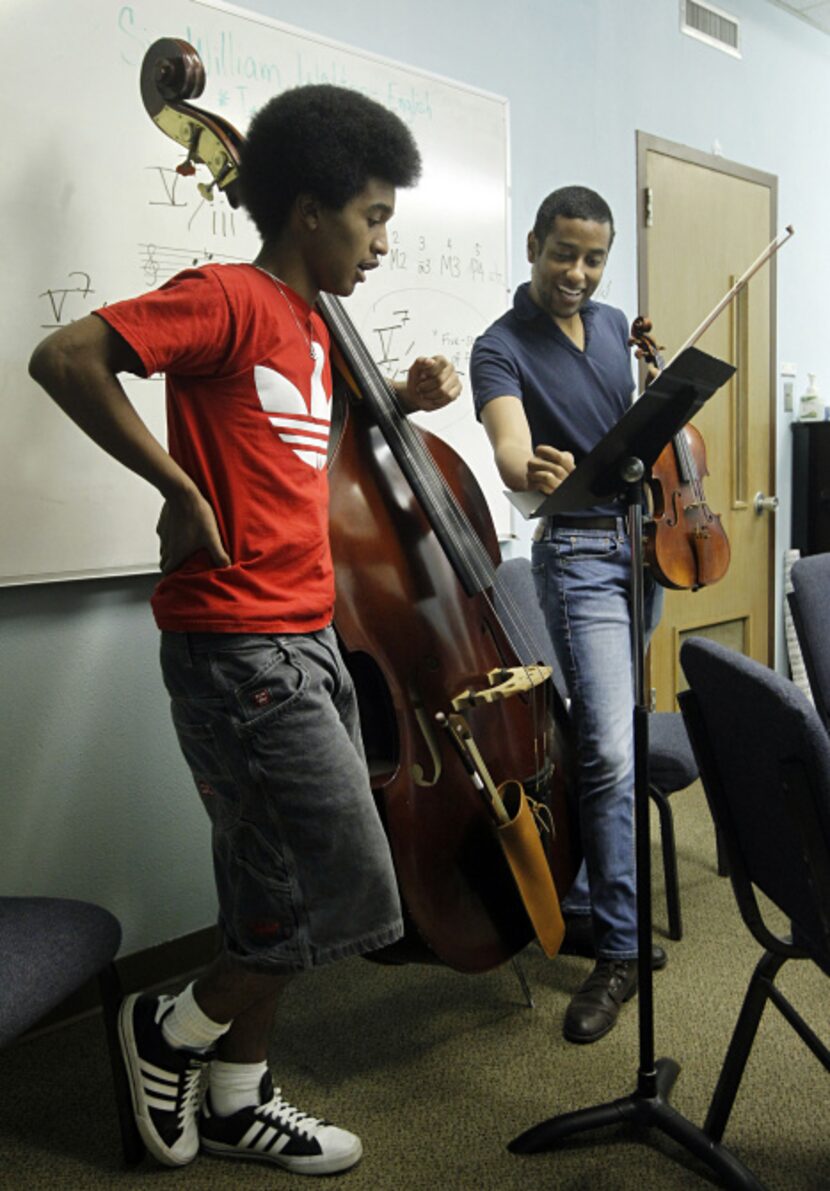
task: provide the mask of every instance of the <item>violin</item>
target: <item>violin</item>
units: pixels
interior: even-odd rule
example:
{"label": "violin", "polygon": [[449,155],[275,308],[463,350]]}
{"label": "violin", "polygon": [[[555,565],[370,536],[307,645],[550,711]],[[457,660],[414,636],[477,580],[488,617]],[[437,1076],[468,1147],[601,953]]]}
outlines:
{"label": "violin", "polygon": [[[653,519],[645,528],[644,536],[646,559],[657,581],[668,587],[694,590],[718,581],[726,573],[730,559],[730,547],[718,515],[712,513],[705,500],[700,476],[707,474],[705,448],[699,432],[690,423],[673,438],[652,466],[650,485],[653,505]],[[774,238],[716,304],[675,353],[670,363],[695,344],[755,274],[794,234],[793,225],[787,225],[784,231]],[[649,333],[653,329],[650,320],[640,317],[633,321],[629,343],[637,348],[636,355],[658,368],[664,367],[659,348]]]}
{"label": "violin", "polygon": [[[652,516],[644,525],[644,557],[656,580],[667,588],[696,590],[717,582],[726,574],[730,561],[730,546],[719,515],[711,512],[704,494],[702,477],[708,474],[705,444],[699,431],[690,423],[674,435],[655,461],[647,483],[651,494]],[[665,366],[659,348],[651,334],[652,322],[639,315],[632,323],[629,344],[635,347],[637,357],[660,370]]]}
{"label": "violin", "polygon": [[[372,957],[392,962],[435,960],[465,972],[485,971],[513,957],[537,934],[492,818],[522,794],[549,812],[553,830],[532,833],[541,844],[547,878],[561,895],[571,885],[579,860],[575,833],[569,831],[570,747],[568,715],[545,667],[524,663],[533,645],[526,641],[522,613],[507,600],[505,615],[496,616],[493,594],[500,551],[489,510],[472,472],[446,443],[408,420],[337,298],[321,293],[317,303],[333,343],[334,402],[329,460],[330,536],[337,590],[334,624],[345,660],[355,681],[371,780],[392,852],[407,925],[405,940]],[[164,38],[150,47],[142,64],[141,89],[145,106],[158,127],[188,151],[180,173],[206,164],[214,180],[201,193],[223,192],[233,207],[240,203],[238,168],[243,138],[230,124],[186,102],[203,91],[204,71],[197,52],[185,42]]]}

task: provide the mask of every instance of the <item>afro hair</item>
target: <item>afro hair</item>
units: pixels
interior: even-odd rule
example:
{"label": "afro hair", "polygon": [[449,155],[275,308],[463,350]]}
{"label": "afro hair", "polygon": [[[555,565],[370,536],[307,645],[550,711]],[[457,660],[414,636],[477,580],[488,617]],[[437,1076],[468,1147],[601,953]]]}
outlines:
{"label": "afro hair", "polygon": [[275,235],[283,228],[295,198],[302,193],[309,193],[331,209],[338,210],[363,190],[372,177],[397,187],[411,186],[420,177],[421,159],[411,132],[399,117],[375,101],[354,90],[327,84],[295,87],[271,99],[254,115],[241,153],[240,176],[242,200],[264,241]]}

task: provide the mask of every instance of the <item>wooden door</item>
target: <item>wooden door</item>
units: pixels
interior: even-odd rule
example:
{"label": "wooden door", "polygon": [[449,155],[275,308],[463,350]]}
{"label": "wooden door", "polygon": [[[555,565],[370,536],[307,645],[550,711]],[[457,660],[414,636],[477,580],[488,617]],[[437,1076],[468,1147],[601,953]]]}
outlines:
{"label": "wooden door", "polygon": [[[705,635],[769,664],[772,660],[774,635],[774,512],[756,510],[756,494],[772,495],[775,474],[774,335],[775,261],[762,269],[697,343],[698,347],[737,366],[735,377],[712,397],[693,421],[705,441],[708,472],[703,484],[708,506],[720,516],[731,546],[731,565],[724,579],[696,592],[667,590],[664,614],[650,651],[649,672],[658,710],[674,710],[676,693],[686,685],[679,662],[679,647],[688,635]],[[641,312],[651,318],[666,359],[682,344],[776,234],[776,178],[639,133],[638,137],[639,233],[639,299]]]}

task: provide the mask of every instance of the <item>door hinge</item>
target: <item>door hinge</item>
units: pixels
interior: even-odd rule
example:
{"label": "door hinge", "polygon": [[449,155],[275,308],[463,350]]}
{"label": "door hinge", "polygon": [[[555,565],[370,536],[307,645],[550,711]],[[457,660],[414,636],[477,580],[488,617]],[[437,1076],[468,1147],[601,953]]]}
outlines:
{"label": "door hinge", "polygon": [[645,227],[649,228],[653,226],[653,189],[649,186],[644,187],[644,223]]}

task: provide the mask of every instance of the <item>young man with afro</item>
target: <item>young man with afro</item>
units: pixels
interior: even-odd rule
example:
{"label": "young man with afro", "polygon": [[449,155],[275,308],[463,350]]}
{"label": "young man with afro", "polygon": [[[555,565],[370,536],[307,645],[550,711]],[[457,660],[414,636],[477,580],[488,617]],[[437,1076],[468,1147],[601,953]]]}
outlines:
{"label": "young man with afro", "polygon": [[[210,265],[182,272],[157,291],[105,307],[45,339],[32,356],[30,373],[75,422],[106,451],[157,488],[165,502],[159,525],[162,573],[151,602],[161,636],[161,666],[179,742],[210,818],[223,947],[216,961],[178,996],[130,995],[121,1008],[120,1033],[138,1127],[149,1150],[165,1165],[184,1166],[202,1149],[210,1153],[269,1161],[291,1171],[315,1175],[346,1170],[362,1156],[359,1137],[291,1106],[274,1087],[267,1063],[277,1001],[294,973],[386,946],[402,935],[401,911],[390,853],[369,784],[352,681],[341,659],[333,630],[334,578],[329,546],[326,459],[332,387],[328,332],[314,305],[319,293],[349,296],[387,252],[387,224],[394,212],[396,188],[413,185],[421,171],[418,150],[406,125],[382,106],[352,90],[327,85],[296,88],[274,98],[254,117],[242,154],[240,180],[243,203],[261,233],[261,250],[252,264]],[[435,409],[457,397],[461,384],[446,358],[416,359],[398,393],[404,409]],[[166,373],[168,449],[163,448],[140,419],[117,378],[122,373]]]}

